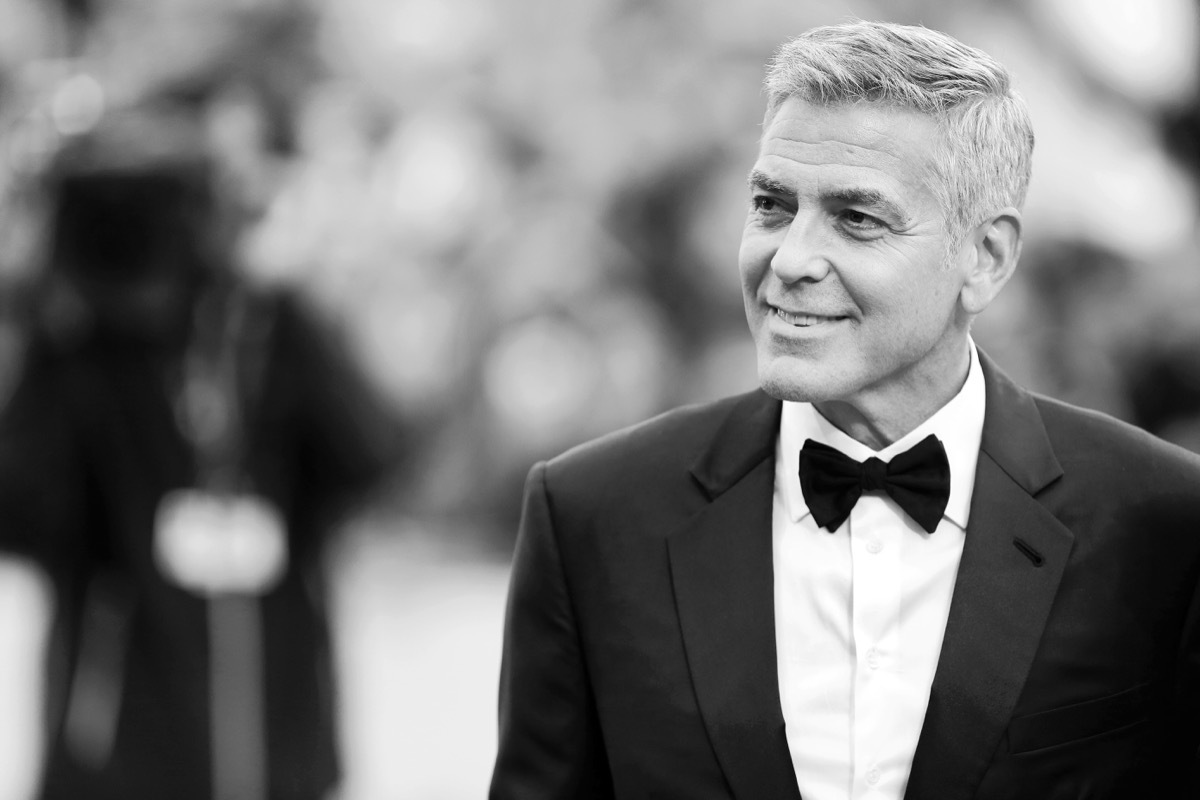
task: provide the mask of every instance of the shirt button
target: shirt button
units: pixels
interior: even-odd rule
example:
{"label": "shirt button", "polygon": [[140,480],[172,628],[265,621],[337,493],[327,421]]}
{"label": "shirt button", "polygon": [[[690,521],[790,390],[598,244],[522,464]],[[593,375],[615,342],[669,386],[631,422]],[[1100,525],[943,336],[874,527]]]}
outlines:
{"label": "shirt button", "polygon": [[867,552],[873,555],[881,552],[883,548],[883,544],[879,540],[871,539],[866,544],[866,548]]}
{"label": "shirt button", "polygon": [[865,773],[865,779],[868,785],[875,786],[881,780],[881,771],[877,766],[873,766]]}
{"label": "shirt button", "polygon": [[878,668],[880,663],[880,654],[878,650],[874,648],[870,648],[866,654],[866,660],[869,668],[873,670]]}

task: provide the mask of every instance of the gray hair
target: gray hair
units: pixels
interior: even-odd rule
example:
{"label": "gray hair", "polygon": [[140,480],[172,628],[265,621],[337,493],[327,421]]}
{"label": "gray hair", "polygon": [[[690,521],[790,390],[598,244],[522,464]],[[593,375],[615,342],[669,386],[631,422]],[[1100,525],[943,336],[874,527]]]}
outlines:
{"label": "gray hair", "polygon": [[1006,206],[1022,207],[1029,181],[1034,137],[1026,103],[1012,86],[1008,71],[992,57],[945,34],[922,27],[859,21],[815,28],[783,44],[769,64],[764,86],[768,95],[767,122],[785,100],[793,96],[815,104],[830,105],[865,101],[907,108],[935,118],[942,136],[932,162],[937,179],[933,188],[943,208],[952,240],[959,240],[972,227]]}

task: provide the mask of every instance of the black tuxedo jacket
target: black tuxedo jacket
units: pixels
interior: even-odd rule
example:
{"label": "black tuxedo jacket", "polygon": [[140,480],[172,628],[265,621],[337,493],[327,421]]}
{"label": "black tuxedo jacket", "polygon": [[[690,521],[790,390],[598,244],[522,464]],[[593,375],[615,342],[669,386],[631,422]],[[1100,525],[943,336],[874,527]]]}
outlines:
{"label": "black tuxedo jacket", "polygon": [[[501,678],[499,751],[491,789],[492,800],[651,798],[766,800],[800,798],[785,738],[776,671],[771,519],[779,402],[757,392],[704,406],[678,410],[534,466],[528,481],[509,598]],[[986,414],[969,523],[940,658],[905,797],[911,800],[1053,800],[1059,798],[1200,798],[1196,777],[1200,712],[1200,459],[1113,419],[1027,393],[984,359]]]}

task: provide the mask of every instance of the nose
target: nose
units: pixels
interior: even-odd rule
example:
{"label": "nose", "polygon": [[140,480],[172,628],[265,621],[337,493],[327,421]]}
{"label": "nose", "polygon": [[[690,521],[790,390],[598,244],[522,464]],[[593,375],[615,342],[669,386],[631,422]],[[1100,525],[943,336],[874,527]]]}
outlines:
{"label": "nose", "polygon": [[783,238],[769,263],[771,270],[785,285],[803,281],[819,282],[827,275],[831,267],[826,245],[825,234],[816,215],[797,214],[783,233]]}

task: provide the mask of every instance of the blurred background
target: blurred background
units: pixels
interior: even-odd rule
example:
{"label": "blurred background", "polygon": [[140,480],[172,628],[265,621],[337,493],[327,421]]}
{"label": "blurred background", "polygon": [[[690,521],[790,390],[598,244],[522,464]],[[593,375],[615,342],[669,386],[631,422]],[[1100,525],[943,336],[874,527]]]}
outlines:
{"label": "blurred background", "polygon": [[[0,398],[11,391],[30,336],[29,302],[45,268],[45,200],[40,179],[62,145],[120,110],[168,97],[187,102],[241,215],[234,267],[250,284],[294,290],[318,313],[406,432],[404,459],[382,496],[342,528],[327,550],[345,800],[454,800],[484,796],[495,742],[495,696],[505,584],[525,473],[534,461],[677,404],[707,400],[755,386],[754,353],[742,314],[736,255],[762,112],[761,67],[784,36],[850,16],[926,24],[984,49],[1009,66],[1032,109],[1037,139],[1022,267],[1001,298],[977,323],[976,339],[1011,375],[1033,389],[1116,415],[1200,451],[1200,242],[1197,219],[1200,182],[1199,7],[1194,0],[927,0],[772,2],[768,0],[134,0],[0,0]],[[3,666],[1,716],[34,722],[37,674]],[[0,610],[9,626],[30,623],[38,588],[16,578],[0,581]],[[0,754],[33,752],[20,737]]]}

